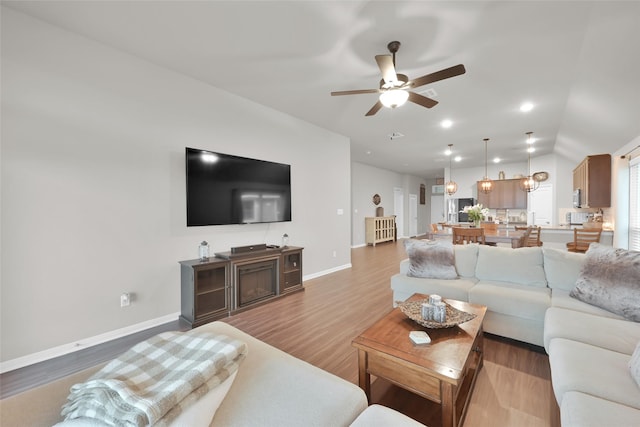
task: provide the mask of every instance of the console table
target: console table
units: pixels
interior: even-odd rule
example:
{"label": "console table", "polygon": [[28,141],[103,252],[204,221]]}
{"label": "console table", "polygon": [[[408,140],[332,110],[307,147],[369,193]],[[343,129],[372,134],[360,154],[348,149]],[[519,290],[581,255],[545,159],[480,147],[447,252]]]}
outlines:
{"label": "console table", "polygon": [[180,261],[181,269],[181,313],[180,318],[193,328],[247,309],[293,292],[303,290],[302,281],[302,248],[289,246],[280,248],[270,247],[238,253],[229,252],[216,253],[214,258],[203,261],[199,259]]}
{"label": "console table", "polygon": [[375,246],[378,243],[389,241],[394,241],[396,238],[396,231],[395,216],[388,216],[384,217],[366,217],[365,220],[366,240],[366,244]]}

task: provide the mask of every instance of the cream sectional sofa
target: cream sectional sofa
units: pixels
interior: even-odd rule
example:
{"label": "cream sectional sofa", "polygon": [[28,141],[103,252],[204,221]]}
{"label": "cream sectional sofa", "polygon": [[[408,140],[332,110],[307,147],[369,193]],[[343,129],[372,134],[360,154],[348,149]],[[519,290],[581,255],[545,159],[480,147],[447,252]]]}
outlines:
{"label": "cream sectional sofa", "polygon": [[[633,353],[640,340],[640,324],[613,313],[570,296],[585,264],[588,256],[547,248],[525,248],[515,249],[474,245],[454,245],[454,262],[459,278],[452,280],[431,279],[406,276],[410,266],[409,259],[401,261],[400,272],[391,278],[394,302],[404,300],[414,293],[438,294],[444,297],[482,304],[488,307],[484,325],[487,332],[544,347],[549,355],[554,393],[560,409],[562,426],[612,426],[623,427],[640,425],[640,388],[629,372],[629,364]],[[640,261],[635,265],[640,269]]]}
{"label": "cream sectional sofa", "polygon": [[[368,406],[365,394],[358,386],[311,365],[269,345],[223,322],[213,322],[197,328],[223,334],[247,343],[249,353],[242,363],[228,392],[214,415],[211,426],[359,426],[394,425],[419,427],[421,424],[391,409],[376,405]],[[66,399],[71,385],[84,381],[101,367],[98,366],[0,401],[0,423],[3,427],[18,426],[51,426],[61,421],[60,410]]]}
{"label": "cream sectional sofa", "polygon": [[472,244],[470,245],[453,245],[455,268],[460,278],[452,280],[430,279],[407,276],[410,266],[409,258],[400,262],[400,273],[391,277],[391,285],[394,301],[403,301],[415,293],[438,294],[445,298],[455,299],[485,305],[488,309],[485,317],[484,328],[487,332],[541,346],[543,345],[544,325],[544,317],[546,309],[551,306],[551,290],[547,285],[544,267],[543,251],[538,247],[515,249]]}

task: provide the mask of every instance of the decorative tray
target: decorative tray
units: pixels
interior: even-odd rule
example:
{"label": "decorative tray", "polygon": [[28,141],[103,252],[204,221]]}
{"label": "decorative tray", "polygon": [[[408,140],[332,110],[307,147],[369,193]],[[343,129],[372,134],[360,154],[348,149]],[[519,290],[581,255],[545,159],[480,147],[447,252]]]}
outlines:
{"label": "decorative tray", "polygon": [[477,315],[459,310],[453,307],[445,302],[446,310],[446,315],[445,322],[438,322],[431,320],[423,320],[421,312],[421,307],[423,303],[428,302],[425,298],[424,300],[410,301],[396,301],[396,303],[402,312],[415,322],[427,328],[436,329],[450,328],[473,319],[477,316]]}

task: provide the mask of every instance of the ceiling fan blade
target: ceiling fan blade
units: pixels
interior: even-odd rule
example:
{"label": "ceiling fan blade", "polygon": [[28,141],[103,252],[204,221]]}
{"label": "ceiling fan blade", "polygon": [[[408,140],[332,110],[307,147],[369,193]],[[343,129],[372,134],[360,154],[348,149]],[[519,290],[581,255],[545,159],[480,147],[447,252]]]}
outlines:
{"label": "ceiling fan blade", "polygon": [[331,92],[331,96],[349,95],[360,94],[374,93],[378,93],[381,91],[378,89],[366,89],[364,90],[357,90],[339,91]]}
{"label": "ceiling fan blade", "polygon": [[411,80],[407,85],[415,88],[430,83],[442,80],[460,75],[466,72],[464,65],[461,64],[454,66]]}
{"label": "ceiling fan blade", "polygon": [[378,65],[382,74],[383,79],[387,84],[398,80],[392,56],[390,55],[376,55],[375,58]]}
{"label": "ceiling fan blade", "polygon": [[438,101],[432,99],[419,94],[413,92],[409,92],[409,96],[408,100],[415,103],[423,106],[427,108],[431,108],[438,104]]}
{"label": "ceiling fan blade", "polygon": [[367,116],[371,116],[377,113],[382,107],[383,106],[381,102],[379,101],[364,115]]}

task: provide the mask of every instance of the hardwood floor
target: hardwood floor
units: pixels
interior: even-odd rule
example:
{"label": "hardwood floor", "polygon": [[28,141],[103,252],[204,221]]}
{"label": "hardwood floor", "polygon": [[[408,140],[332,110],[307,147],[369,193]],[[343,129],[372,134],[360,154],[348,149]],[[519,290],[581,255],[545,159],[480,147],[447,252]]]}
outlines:
{"label": "hardwood floor", "polygon": [[[401,241],[359,248],[352,250],[352,268],[305,282],[305,291],[273,302],[229,318],[225,321],[278,348],[347,380],[357,384],[357,353],[350,343],[360,333],[393,308],[389,277],[399,272],[399,262],[407,256]],[[541,348],[516,342],[487,334],[485,340],[485,360],[473,393],[464,425],[466,427],[539,427],[559,425],[552,395],[548,357]],[[438,405],[377,378],[372,387],[372,403],[380,403],[398,410],[431,427],[441,426],[441,415]]]}
{"label": "hardwood floor", "polygon": [[[222,320],[284,351],[349,381],[357,384],[357,354],[350,341],[379,318],[392,309],[392,295],[389,278],[399,270],[399,262],[406,257],[402,241],[352,249],[352,268],[304,282],[305,290],[240,313]],[[537,426],[559,425],[551,389],[548,358],[541,349],[488,335],[485,340],[485,361],[472,396],[464,427]],[[372,401],[394,408],[431,427],[437,427],[442,423],[437,405],[394,386],[378,378],[372,386]],[[37,369],[46,371],[49,381],[56,378],[55,369],[62,370],[60,377],[91,365],[91,354],[79,364],[76,356],[69,355],[52,362],[43,362]],[[130,339],[118,344],[106,344],[93,350],[94,365],[104,361],[105,352],[113,357],[131,345]],[[27,366],[13,382],[23,389],[43,381],[36,375],[30,374]],[[6,373],[2,376],[3,398],[13,393],[5,385]],[[164,327],[170,329],[181,328],[177,322]]]}

